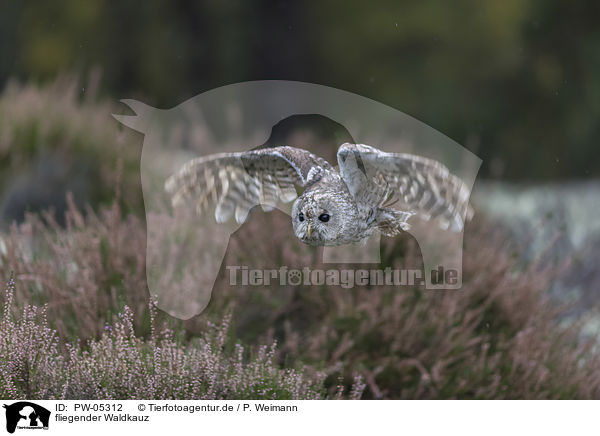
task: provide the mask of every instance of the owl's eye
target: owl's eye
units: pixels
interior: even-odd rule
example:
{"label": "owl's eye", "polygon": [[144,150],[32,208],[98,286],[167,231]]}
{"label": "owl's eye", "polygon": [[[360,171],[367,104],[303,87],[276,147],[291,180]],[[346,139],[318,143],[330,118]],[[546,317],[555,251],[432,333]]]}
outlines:
{"label": "owl's eye", "polygon": [[298,220],[301,222],[304,221],[304,216],[302,212],[300,212],[298,216]]}
{"label": "owl's eye", "polygon": [[324,213],[320,215],[319,215],[318,219],[323,222],[328,222],[330,218],[330,215]]}

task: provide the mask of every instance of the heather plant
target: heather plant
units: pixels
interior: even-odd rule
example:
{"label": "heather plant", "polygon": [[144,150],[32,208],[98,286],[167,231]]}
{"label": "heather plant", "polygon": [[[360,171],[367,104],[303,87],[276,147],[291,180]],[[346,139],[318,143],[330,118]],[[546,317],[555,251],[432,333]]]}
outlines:
{"label": "heather plant", "polygon": [[[261,347],[249,357],[241,344],[236,343],[231,353],[225,352],[229,318],[225,318],[219,326],[211,326],[209,334],[184,345],[177,340],[174,332],[165,327],[157,329],[152,315],[152,336],[146,341],[134,334],[133,313],[126,307],[113,325],[106,325],[104,333],[84,346],[80,341],[60,346],[56,332],[48,327],[44,309],[27,306],[19,318],[10,314],[16,285],[11,278],[6,291],[3,317],[0,324],[0,397],[12,399],[259,399],[318,399],[323,397],[322,382],[325,374],[318,374],[308,378],[303,370],[280,369],[274,361],[276,344]],[[350,393],[350,397],[359,397],[363,387],[358,378]],[[154,314],[155,310],[152,305],[150,312]]]}
{"label": "heather plant", "polygon": [[[98,193],[67,198],[64,212],[31,214],[0,233],[0,281],[9,282],[0,329],[0,395],[9,398],[550,398],[600,398],[600,363],[597,351],[597,331],[590,331],[589,315],[578,313],[578,321],[565,323],[564,311],[547,291],[563,268],[526,255],[523,239],[502,232],[502,226],[479,213],[465,231],[462,290],[432,291],[417,287],[357,286],[351,289],[332,286],[230,286],[225,265],[245,265],[255,268],[293,267],[365,268],[365,265],[334,265],[321,263],[322,249],[301,244],[294,236],[288,218],[276,210],[267,214],[255,208],[246,223],[232,237],[208,307],[201,315],[181,323],[152,308],[146,281],[146,235],[137,170],[139,149],[108,115],[115,110],[108,105],[80,95],[75,84],[61,80],[46,88],[10,85],[0,97],[0,185],[9,197],[20,199],[18,173],[32,170],[32,160],[44,164],[48,156],[82,156],[66,161],[71,169],[88,160],[97,165],[84,175]],[[418,243],[407,233],[392,239],[383,238],[380,267],[420,269],[422,265]],[[584,292],[593,293],[594,286],[584,281],[594,264],[571,271]],[[596,258],[591,250],[585,257],[587,264]],[[93,206],[84,208],[79,200],[86,198]],[[12,269],[19,287],[9,280]]]}
{"label": "heather plant", "polygon": [[46,212],[43,216],[28,214],[24,223],[18,224],[14,223],[9,234],[0,235],[0,280],[8,281],[8,271],[13,271],[21,284],[17,297],[17,305],[34,304],[40,306],[47,304],[50,323],[62,338],[78,337],[83,340],[101,335],[106,322],[111,322],[113,317],[127,305],[134,314],[136,328],[140,329],[148,324],[148,296],[145,271],[145,237],[143,221],[132,215],[123,218],[118,202],[114,201],[111,207],[104,207],[97,214],[90,207],[85,214],[80,211],[69,196],[63,226],[58,225],[52,214]]}
{"label": "heather plant", "polygon": [[14,219],[21,221],[26,210],[39,212],[53,207],[57,212],[57,219],[61,222],[65,208],[65,193],[72,192],[77,206],[110,204],[115,196],[115,188],[120,189],[120,203],[124,210],[142,213],[143,209],[139,176],[140,140],[133,132],[119,128],[118,123],[109,115],[118,111],[114,104],[97,96],[97,90],[100,78],[99,74],[91,74],[88,81],[69,75],[64,75],[45,85],[21,84],[16,81],[10,81],[0,95],[0,219],[9,223]]}
{"label": "heather plant", "polygon": [[[332,267],[319,264],[320,248],[292,244],[288,218],[276,212],[267,215],[258,210],[232,239],[209,305],[203,314],[183,323],[170,320],[173,338],[185,330],[185,340],[198,344],[213,332],[208,320],[220,325],[226,313],[232,313],[228,336],[256,349],[266,345],[265,355],[283,369],[304,362],[306,378],[323,380],[328,396],[335,398],[340,390],[349,398],[353,385],[366,384],[362,398],[598,398],[600,394],[600,367],[595,349],[595,336],[583,332],[585,316],[573,324],[560,323],[562,310],[546,292],[558,271],[540,261],[522,265],[518,243],[510,239],[498,227],[483,219],[473,222],[465,234],[463,289],[455,291],[430,291],[417,287],[358,286],[354,288],[286,286],[254,287],[231,286],[224,265],[243,265],[270,268],[280,265]],[[51,216],[41,219],[32,215],[5,238],[5,249],[0,254],[4,275],[11,267],[22,284],[12,305],[24,310],[29,303],[47,304],[47,320],[66,344],[79,337],[84,346],[91,340],[108,348],[106,325],[124,321],[113,316],[120,312],[140,335],[140,344],[153,341],[144,266],[145,234],[140,220],[132,216],[124,218],[116,206],[83,216],[72,204],[65,229],[52,223]],[[422,268],[417,242],[406,235],[382,242],[382,265],[397,268]],[[102,379],[99,383],[78,384],[78,395],[101,396]],[[130,372],[145,366],[138,360],[129,359]],[[85,367],[86,358],[75,353],[76,367]],[[139,344],[139,356],[147,356],[150,350]],[[272,355],[266,352],[275,341],[279,344]],[[257,240],[271,240],[273,244],[255,244]],[[167,315],[157,313],[164,324]],[[169,347],[160,346],[163,354]]]}
{"label": "heather plant", "polygon": [[11,277],[6,291],[2,317],[0,326],[0,396],[11,399],[24,398],[50,398],[53,393],[54,386],[61,377],[64,366],[64,362],[60,356],[58,346],[58,338],[55,331],[47,327],[45,310],[32,306],[25,306],[18,320],[14,320],[11,313],[15,289],[15,280]]}
{"label": "heather plant", "polygon": [[[466,229],[462,289],[454,291],[431,291],[418,286],[396,288],[381,286],[359,286],[349,289],[332,286],[276,286],[262,288],[227,285],[228,276],[217,284],[220,293],[215,293],[209,310],[221,311],[226,304],[232,306],[238,334],[249,342],[279,340],[279,359],[300,358],[305,362],[328,367],[338,365],[339,372],[332,372],[326,383],[332,391],[339,377],[349,383],[351,374],[360,373],[367,384],[364,398],[600,398],[600,358],[596,350],[597,335],[584,334],[585,322],[595,314],[591,311],[573,323],[560,323],[561,315],[567,309],[551,299],[546,291],[562,269],[537,260],[524,265],[519,262],[519,244],[486,218],[475,221]],[[258,268],[275,268],[279,265],[314,266],[326,269],[332,266],[318,263],[319,249],[296,247],[289,244],[270,244],[263,250],[254,243],[267,228],[271,239],[293,240],[283,218],[274,216],[251,221],[232,239],[224,265],[246,264]],[[392,239],[384,239],[382,246],[382,265],[394,268],[422,268],[418,243],[408,235]],[[364,265],[337,265],[336,267],[364,268]],[[273,219],[266,227],[262,223],[262,219]]]}

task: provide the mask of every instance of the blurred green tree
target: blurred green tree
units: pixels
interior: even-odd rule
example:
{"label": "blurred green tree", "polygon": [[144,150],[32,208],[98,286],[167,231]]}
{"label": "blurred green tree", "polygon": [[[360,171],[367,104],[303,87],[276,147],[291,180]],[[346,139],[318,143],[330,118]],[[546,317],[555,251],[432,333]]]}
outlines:
{"label": "blurred green tree", "polygon": [[415,116],[473,150],[484,160],[482,175],[516,180],[582,178],[600,175],[600,161],[595,140],[600,132],[600,34],[600,4],[586,1],[563,2],[558,0],[509,0],[501,2],[468,0],[412,2],[384,0],[370,3],[300,2],[173,1],[119,2],[60,0],[56,2],[3,2],[0,6],[0,87],[9,77],[38,81],[50,80],[63,71],[75,71],[85,76],[96,67],[102,71],[101,91],[114,98],[133,97],[166,108],[208,89],[241,81],[263,79],[299,80],[330,85],[373,98]]}

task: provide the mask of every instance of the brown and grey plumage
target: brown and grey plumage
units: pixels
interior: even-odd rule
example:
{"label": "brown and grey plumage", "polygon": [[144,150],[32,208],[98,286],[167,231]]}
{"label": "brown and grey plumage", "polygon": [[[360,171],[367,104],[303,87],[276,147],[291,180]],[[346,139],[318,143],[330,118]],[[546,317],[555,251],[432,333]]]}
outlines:
{"label": "brown and grey plumage", "polygon": [[[472,213],[468,203],[469,191],[463,182],[437,161],[410,154],[387,153],[366,145],[344,143],[338,150],[337,156],[339,172],[323,159],[303,149],[285,146],[252,150],[248,152],[216,154],[191,160],[167,180],[165,187],[175,207],[193,202],[199,214],[213,207],[216,222],[224,222],[234,216],[238,223],[243,223],[252,207],[260,204],[264,210],[271,210],[280,202],[288,203],[295,199],[292,209],[292,223],[296,236],[309,245],[341,245],[361,241],[378,230],[389,237],[409,228],[407,221],[411,216],[416,215],[426,220],[435,219],[442,228],[457,232],[463,230],[464,222]],[[298,197],[296,187],[303,188],[303,193]]]}

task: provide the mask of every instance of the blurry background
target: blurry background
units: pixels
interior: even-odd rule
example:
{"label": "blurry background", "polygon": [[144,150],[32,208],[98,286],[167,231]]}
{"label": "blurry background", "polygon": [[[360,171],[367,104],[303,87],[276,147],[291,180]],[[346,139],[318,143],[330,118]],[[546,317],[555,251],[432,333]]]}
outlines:
{"label": "blurry background", "polygon": [[[5,89],[0,112],[0,221],[22,220],[25,211],[54,207],[61,221],[65,192],[72,191],[77,204],[105,202],[112,198],[115,160],[124,157],[125,192],[137,183],[136,163],[142,139],[128,131],[135,144],[117,152],[106,143],[129,142],[86,134],[89,128],[99,132],[123,130],[105,115],[111,111],[127,113],[117,100],[130,97],[156,107],[169,108],[210,89],[242,81],[272,79],[295,80],[331,86],[372,98],[413,116],[465,146],[483,160],[475,192],[481,207],[514,227],[551,219],[553,231],[567,229],[568,246],[599,237],[586,231],[600,212],[596,185],[578,184],[559,193],[551,185],[585,181],[600,177],[600,79],[600,5],[591,1],[517,0],[479,2],[475,0],[410,2],[383,1],[342,5],[336,2],[236,1],[171,1],[119,2],[63,0],[53,3],[6,1],[0,5],[0,89]],[[89,107],[90,120],[74,140],[73,121],[83,111],[81,104],[105,102],[104,113]],[[550,186],[550,195],[542,196],[526,191],[531,184]],[[124,194],[128,210],[141,210],[135,194]],[[585,202],[587,213],[581,213],[579,188],[590,194]],[[63,117],[61,122],[71,133],[62,134],[52,116]],[[98,154],[111,163],[103,168],[96,165]],[[29,101],[18,89],[31,87]],[[516,190],[512,186],[506,202],[507,183],[518,183]],[[19,106],[31,119],[15,113]],[[37,98],[37,112],[31,107]]]}
{"label": "blurry background", "polygon": [[8,0],[0,4],[0,88],[11,78],[39,83],[53,80],[61,72],[75,72],[86,78],[93,71],[100,72],[100,93],[113,99],[134,98],[162,108],[171,107],[203,91],[235,82],[262,79],[282,79],[312,82],[332,86],[373,98],[418,118],[477,153],[484,160],[481,176],[517,180],[583,178],[600,174],[597,141],[600,130],[600,5],[591,1],[528,0],[486,1],[387,1],[344,3],[332,2],[244,1],[171,1],[119,2],[63,0],[50,3],[41,1],[21,2]]}
{"label": "blurry background", "polygon": [[[7,0],[0,2],[0,279],[6,283],[12,269],[16,272],[18,305],[49,303],[51,324],[63,340],[97,338],[126,303],[133,310],[136,328],[146,339],[149,333],[145,263],[145,225],[139,168],[143,136],[119,125],[109,114],[130,112],[117,101],[129,97],[160,108],[170,108],[202,92],[240,81],[275,79],[305,81],[338,88],[377,100],[419,119],[472,151],[484,160],[474,190],[476,220],[465,230],[465,288],[456,294],[374,289],[232,289],[224,276],[205,316],[219,323],[232,310],[235,336],[252,347],[278,340],[277,364],[293,366],[298,360],[327,371],[326,392],[335,391],[338,383],[350,389],[354,375],[360,374],[367,385],[363,398],[600,398],[600,384],[596,348],[600,321],[589,313],[600,297],[600,224],[600,150],[600,3],[584,0],[568,2],[558,0],[310,2],[264,1],[162,1],[126,2],[60,0],[52,2]],[[242,231],[229,264],[259,258],[269,265],[302,262],[298,253],[263,253],[253,244],[244,246]],[[389,240],[382,255],[391,266],[419,266],[419,249],[412,239]],[[177,327],[190,339],[200,335],[202,318]],[[274,214],[256,217],[269,222],[268,228],[287,228],[287,217]],[[24,218],[28,212],[56,211],[55,218]],[[563,311],[548,303],[547,297],[571,305]],[[252,239],[260,229],[247,225],[245,239]],[[81,390],[69,395],[97,397],[100,393]],[[16,384],[24,376],[15,371]]]}

